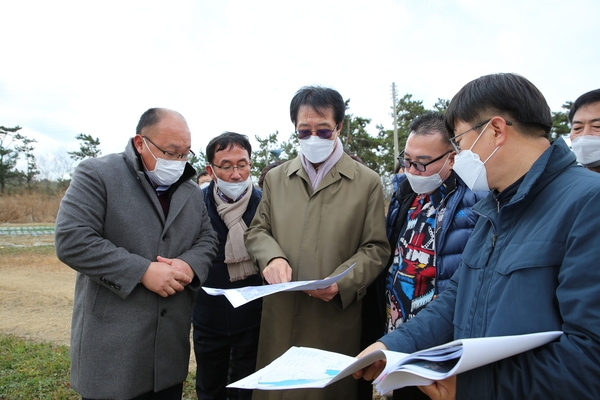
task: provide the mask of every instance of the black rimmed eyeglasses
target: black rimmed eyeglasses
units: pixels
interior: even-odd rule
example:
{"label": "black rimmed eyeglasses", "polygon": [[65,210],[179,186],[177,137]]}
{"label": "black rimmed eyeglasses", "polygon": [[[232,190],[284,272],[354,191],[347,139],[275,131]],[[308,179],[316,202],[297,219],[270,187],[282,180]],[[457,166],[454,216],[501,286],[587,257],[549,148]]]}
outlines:
{"label": "black rimmed eyeglasses", "polygon": [[445,156],[454,151],[455,150],[449,150],[437,158],[436,158],[426,163],[422,163],[404,159],[404,150],[398,157],[398,161],[401,166],[406,169],[410,169],[411,165],[418,171],[421,172],[425,172],[427,166],[441,159]]}
{"label": "black rimmed eyeglasses", "polygon": [[146,136],[142,136],[143,139],[148,141],[149,142],[157,149],[165,155],[171,159],[175,159],[188,160],[190,156],[195,156],[195,153],[190,149],[188,153],[184,154],[179,154],[167,151],[161,148],[157,145],[150,139]]}

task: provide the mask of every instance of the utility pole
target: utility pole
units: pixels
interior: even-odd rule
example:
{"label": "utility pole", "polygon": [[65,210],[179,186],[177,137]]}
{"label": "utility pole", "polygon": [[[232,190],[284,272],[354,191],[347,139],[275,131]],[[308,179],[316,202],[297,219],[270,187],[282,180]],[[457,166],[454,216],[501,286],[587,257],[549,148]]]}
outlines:
{"label": "utility pole", "polygon": [[394,128],[393,132],[394,138],[394,165],[392,165],[392,170],[393,170],[397,161],[399,153],[398,150],[398,143],[397,110],[396,87],[394,81],[392,84],[392,90],[393,108],[392,106],[393,114],[393,118]]}

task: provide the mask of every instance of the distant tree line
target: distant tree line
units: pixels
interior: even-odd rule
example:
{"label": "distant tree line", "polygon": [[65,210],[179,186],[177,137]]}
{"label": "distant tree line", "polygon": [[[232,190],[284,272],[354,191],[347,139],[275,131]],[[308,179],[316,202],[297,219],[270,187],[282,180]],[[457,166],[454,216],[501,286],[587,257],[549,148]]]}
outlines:
{"label": "distant tree line", "polygon": [[[21,126],[10,127],[0,126],[0,196],[6,192],[37,188],[54,189],[64,189],[68,184],[76,163],[84,159],[97,157],[101,155],[99,139],[83,133],[78,134],[76,138],[79,142],[79,150],[55,154],[51,161],[45,158],[37,159],[33,153],[37,141],[20,133]],[[394,138],[393,129],[387,129],[382,125],[376,125],[377,132],[374,136],[367,131],[367,126],[371,123],[371,119],[347,113],[345,119],[340,138],[347,152],[360,158],[370,168],[379,173],[386,187],[394,169]],[[298,140],[293,132],[285,138],[277,131],[264,137],[255,136],[259,148],[253,150],[252,163],[253,176],[258,176],[263,168],[274,161],[291,159],[297,156]],[[404,148],[409,132],[409,125],[414,119],[430,110],[444,113],[450,101],[446,99],[438,99],[431,109],[427,109],[421,100],[415,100],[410,93],[398,99],[390,114],[397,113],[398,149]],[[573,102],[564,102],[561,111],[552,112],[553,127],[551,133],[552,139],[570,132],[567,117]],[[203,170],[207,164],[205,152],[201,149],[189,161],[197,171]],[[25,168],[16,168],[20,157],[25,161]],[[350,98],[346,102],[346,108],[350,110]]]}

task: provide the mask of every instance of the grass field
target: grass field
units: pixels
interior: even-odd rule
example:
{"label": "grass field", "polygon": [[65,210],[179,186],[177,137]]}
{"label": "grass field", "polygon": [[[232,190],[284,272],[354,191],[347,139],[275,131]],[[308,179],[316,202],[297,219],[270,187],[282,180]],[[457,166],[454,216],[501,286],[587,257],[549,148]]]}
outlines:
{"label": "grass field", "polygon": [[[13,336],[0,334],[0,399],[6,400],[21,399],[47,399],[68,400],[82,398],[69,385],[69,347],[47,343],[35,343]],[[196,399],[194,388],[195,375],[190,373],[187,380],[184,384],[184,400]]]}

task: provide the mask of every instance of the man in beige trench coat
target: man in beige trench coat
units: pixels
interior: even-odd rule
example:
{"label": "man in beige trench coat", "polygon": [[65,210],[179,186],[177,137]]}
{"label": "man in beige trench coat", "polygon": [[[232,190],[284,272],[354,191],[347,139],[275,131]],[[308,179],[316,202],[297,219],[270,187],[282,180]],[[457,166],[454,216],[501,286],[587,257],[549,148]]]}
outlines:
{"label": "man in beige trench coat", "polygon": [[[333,89],[318,87],[304,87],[297,92],[290,105],[290,115],[300,142],[300,155],[267,173],[263,185],[263,197],[253,220],[245,235],[246,248],[260,269],[267,283],[272,284],[292,281],[321,279],[341,273],[355,263],[353,271],[328,288],[314,291],[278,293],[264,298],[257,366],[260,369],[277,358],[292,346],[307,346],[354,356],[360,350],[361,320],[361,300],[370,284],[385,267],[390,251],[385,231],[383,192],[379,176],[372,170],[353,160],[345,153],[338,137],[342,130],[346,106],[341,95]],[[345,379],[324,389],[315,389],[280,391],[255,391],[253,399],[357,399],[357,385],[352,379]]]}

